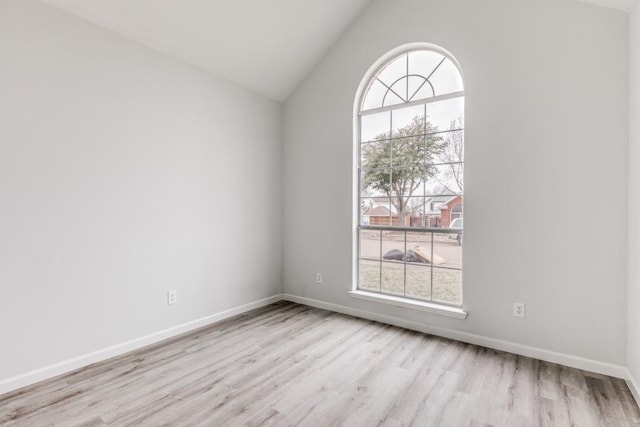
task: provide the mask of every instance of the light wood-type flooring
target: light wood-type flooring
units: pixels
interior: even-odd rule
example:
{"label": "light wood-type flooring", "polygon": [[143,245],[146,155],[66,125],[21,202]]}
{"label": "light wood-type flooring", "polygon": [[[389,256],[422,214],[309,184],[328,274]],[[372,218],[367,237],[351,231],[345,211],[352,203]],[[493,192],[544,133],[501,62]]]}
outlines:
{"label": "light wood-type flooring", "polygon": [[176,338],[0,397],[0,426],[7,426],[245,426],[334,426],[543,426],[617,426],[640,425],[640,411],[624,381],[553,364],[287,302],[279,302]]}

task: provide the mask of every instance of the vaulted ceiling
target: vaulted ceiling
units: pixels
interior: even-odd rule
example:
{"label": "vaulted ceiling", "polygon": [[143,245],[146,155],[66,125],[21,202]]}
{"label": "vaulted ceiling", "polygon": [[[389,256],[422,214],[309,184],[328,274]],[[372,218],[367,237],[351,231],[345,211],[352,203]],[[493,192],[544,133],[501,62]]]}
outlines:
{"label": "vaulted ceiling", "polygon": [[[236,83],[278,100],[284,100],[315,66],[334,43],[371,0],[116,0],[42,0],[42,1],[110,29],[157,50],[191,63]],[[583,2],[629,11],[637,0],[577,0]]]}
{"label": "vaulted ceiling", "polygon": [[278,100],[284,100],[321,59],[330,47],[371,0],[362,0],[164,0],[43,0],[44,2],[120,33],[138,42],[201,67],[213,73]]}

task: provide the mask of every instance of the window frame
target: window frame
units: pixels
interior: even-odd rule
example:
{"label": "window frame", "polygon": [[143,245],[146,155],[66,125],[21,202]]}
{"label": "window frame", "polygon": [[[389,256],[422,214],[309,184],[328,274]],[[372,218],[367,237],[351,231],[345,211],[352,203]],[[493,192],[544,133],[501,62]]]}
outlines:
{"label": "window frame", "polygon": [[[376,113],[410,107],[416,105],[429,104],[450,99],[459,98],[465,99],[464,78],[460,65],[456,59],[451,53],[439,46],[428,43],[410,43],[398,47],[388,52],[375,61],[361,80],[355,97],[353,115],[353,156],[354,160],[353,169],[353,230],[352,285],[349,294],[355,298],[412,309],[424,311],[461,319],[465,319],[468,313],[464,311],[463,285],[461,281],[461,301],[460,305],[414,299],[405,295],[401,296],[367,291],[359,288],[360,250],[360,231],[364,229],[371,229],[373,226],[361,224],[361,202],[362,198],[360,176],[361,152],[361,123],[362,113],[374,110]],[[406,101],[402,103],[374,108],[363,110],[363,104],[371,86],[380,72],[389,64],[401,56],[416,51],[430,51],[442,55],[455,66],[462,80],[463,90],[442,95]],[[450,229],[422,227],[394,227],[394,230],[431,233],[437,232],[441,233]],[[463,267],[462,263],[460,269],[462,275]],[[386,230],[380,228],[381,233]],[[464,190],[461,195],[464,199]],[[462,166],[464,171],[464,160]]]}

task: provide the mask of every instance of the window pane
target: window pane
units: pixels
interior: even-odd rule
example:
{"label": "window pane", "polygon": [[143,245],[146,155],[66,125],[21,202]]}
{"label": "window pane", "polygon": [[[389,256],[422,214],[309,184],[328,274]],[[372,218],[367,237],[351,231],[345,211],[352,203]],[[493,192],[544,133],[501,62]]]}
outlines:
{"label": "window pane", "polygon": [[388,226],[392,223],[395,210],[389,198],[385,196],[378,197],[368,198],[369,202],[365,211],[363,211],[361,220],[363,225],[380,226]]}
{"label": "window pane", "polygon": [[388,261],[402,261],[404,254],[404,232],[400,231],[384,231],[382,238],[382,248],[383,260]]}
{"label": "window pane", "polygon": [[456,131],[446,132],[438,135],[441,139],[440,150],[434,162],[438,163],[464,162],[464,130],[458,130]]}
{"label": "window pane", "polygon": [[360,258],[365,258],[371,260],[380,260],[381,256],[381,245],[380,232],[376,230],[360,230],[360,238],[359,242],[360,246]]}
{"label": "window pane", "polygon": [[431,295],[431,265],[430,261],[431,255],[431,233],[415,232],[407,232],[407,248],[405,258],[407,263],[406,280],[407,296],[422,299],[430,299]]}
{"label": "window pane", "polygon": [[407,296],[420,299],[430,300],[431,296],[431,265],[426,263],[422,264],[407,264],[406,269],[406,278],[407,282],[406,286],[407,292]]}
{"label": "window pane", "polygon": [[423,99],[427,99],[432,97],[436,95],[431,84],[428,81],[423,85],[412,95],[410,95],[411,99],[411,101],[415,101]]}
{"label": "window pane", "polygon": [[[384,231],[382,238],[382,252],[383,256],[382,269],[382,292],[396,294],[404,295],[404,260],[403,262],[405,247],[404,232],[398,231]],[[397,225],[397,215],[394,219],[395,225]]]}
{"label": "window pane", "polygon": [[362,104],[362,111],[374,108],[382,107],[382,100],[387,90],[387,89],[383,84],[376,80],[374,80],[371,84]]}
{"label": "window pane", "polygon": [[430,264],[431,254],[431,247],[432,233],[428,232],[407,232],[407,263]]}
{"label": "window pane", "polygon": [[400,104],[404,103],[404,100],[398,96],[399,95],[395,93],[390,90],[388,91],[387,91],[383,99],[383,106],[387,106]]}
{"label": "window pane", "polygon": [[402,261],[390,262],[386,262],[382,261],[382,280],[381,285],[383,293],[404,296],[404,264]]}
{"label": "window pane", "polygon": [[[372,198],[360,197],[360,214],[359,225],[370,225],[370,217],[372,213],[373,205]],[[362,239],[362,233],[365,231],[361,231],[360,235],[360,239]]]}
{"label": "window pane", "polygon": [[427,147],[425,144],[425,136],[409,136],[411,137],[400,138],[392,140],[390,145],[392,166],[395,168],[406,168],[410,167],[423,169]]}
{"label": "window pane", "polygon": [[380,292],[380,262],[376,261],[360,260],[359,265],[359,289],[367,290],[371,291]]}
{"label": "window pane", "polygon": [[[417,100],[427,98],[433,96],[430,85],[429,85],[424,77],[420,76],[409,76],[408,81],[408,101]],[[429,90],[428,96],[420,96],[419,93],[423,93],[422,88],[425,87]]]}
{"label": "window pane", "polygon": [[393,138],[415,135],[420,135],[425,133],[425,126],[424,122],[425,106],[422,105],[408,107],[395,109],[391,112],[391,117],[393,133]]}
{"label": "window pane", "polygon": [[361,144],[361,167],[369,169],[376,169],[390,167],[391,165],[391,156],[390,149],[391,145],[388,140],[387,141],[371,142]]}
{"label": "window pane", "polygon": [[[369,225],[380,225],[387,226],[391,225],[405,227],[422,227],[423,220],[424,202],[425,198],[422,195],[418,196],[393,196],[389,199],[390,203],[383,206],[379,206],[370,211]],[[386,215],[381,220],[372,214]],[[404,222],[400,217],[402,216],[400,210],[404,211]],[[390,211],[386,208],[390,206]],[[389,216],[386,212],[391,212]]]}
{"label": "window pane", "polygon": [[391,187],[388,192],[392,198],[399,195],[410,196],[414,196],[423,195],[423,185],[425,174],[425,168],[422,164],[417,164],[412,166],[399,167],[394,167],[390,172],[390,177]]}
{"label": "window pane", "polygon": [[458,240],[461,234],[449,233],[451,234],[436,234],[434,237],[434,259],[437,254],[438,267],[444,267],[458,269],[462,269],[462,247],[461,245],[462,239]]}
{"label": "window pane", "polygon": [[457,68],[450,59],[446,59],[438,68],[429,79],[429,80],[433,85],[437,96],[464,90],[461,76]]}
{"label": "window pane", "polygon": [[464,185],[464,170],[462,164],[450,164],[446,165],[430,165],[427,170],[428,177],[426,181],[426,195],[457,195],[463,193]]}
{"label": "window pane", "polygon": [[409,54],[409,74],[414,74],[426,77],[430,76],[438,64],[444,59],[444,55],[431,51],[416,51]]}
{"label": "window pane", "polygon": [[[426,217],[425,221],[428,227],[443,228],[449,228],[455,218],[462,218],[462,211],[463,197],[459,195],[445,195],[443,196],[427,196],[425,200]],[[453,225],[458,228],[461,228],[462,224],[454,223]]]}
{"label": "window pane", "polygon": [[[405,202],[405,206],[406,214],[408,218],[406,226],[411,227],[424,227],[424,215],[423,215],[425,208],[425,197],[421,195],[419,196],[404,197]],[[419,194],[422,194],[422,190],[421,188]]]}
{"label": "window pane", "polygon": [[406,102],[408,95],[407,79],[408,78],[404,77],[394,83],[391,87],[391,90],[401,98],[403,102]]}
{"label": "window pane", "polygon": [[[361,194],[370,197],[380,198],[381,197],[388,197],[387,195],[391,188],[391,184],[390,182],[392,175],[392,171],[390,168],[374,169],[365,169],[367,168],[361,170],[361,176],[360,180],[361,184]],[[387,208],[391,209],[387,202],[386,205]]]}
{"label": "window pane", "polygon": [[[441,134],[432,134],[426,136],[425,161],[426,164],[434,163],[438,161],[438,158],[443,151],[445,147],[445,143],[444,139]],[[428,130],[432,129],[429,123],[427,123]]]}
{"label": "window pane", "polygon": [[389,132],[391,127],[390,117],[392,116],[390,111],[362,116],[361,117],[361,142],[365,142],[375,140],[388,139]]}
{"label": "window pane", "polygon": [[457,120],[464,118],[464,98],[459,97],[452,99],[433,103],[427,105],[427,121],[433,126],[433,131],[437,131],[441,132],[450,130],[453,123],[454,129],[457,127]]}
{"label": "window pane", "polygon": [[405,54],[399,57],[386,66],[376,77],[383,82],[388,86],[390,86],[397,80],[407,74],[407,55]]}
{"label": "window pane", "polygon": [[462,272],[459,270],[452,270],[433,267],[433,300],[437,302],[443,302],[456,305],[460,305],[462,302]]}
{"label": "window pane", "polygon": [[[392,225],[402,227],[419,227],[422,222],[422,218],[421,214],[418,210],[422,208],[422,202],[421,197],[391,196],[393,213],[392,214]],[[410,205],[413,203],[417,204],[414,206]]]}
{"label": "window pane", "polygon": [[451,198],[451,196],[437,196],[435,197],[426,197],[425,200],[425,226],[427,227],[434,228],[441,227],[442,220],[441,215],[441,210],[440,208],[444,206],[445,202]]}

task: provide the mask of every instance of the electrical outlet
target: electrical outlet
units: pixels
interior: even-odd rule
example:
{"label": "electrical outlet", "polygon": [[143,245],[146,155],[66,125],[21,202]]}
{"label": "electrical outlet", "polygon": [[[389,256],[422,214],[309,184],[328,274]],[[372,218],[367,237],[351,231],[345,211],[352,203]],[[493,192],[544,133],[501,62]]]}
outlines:
{"label": "electrical outlet", "polygon": [[519,303],[515,302],[513,308],[513,316],[523,318],[525,317],[525,304],[523,303]]}
{"label": "electrical outlet", "polygon": [[171,305],[177,303],[177,292],[176,290],[172,290],[167,293],[167,301],[168,305]]}
{"label": "electrical outlet", "polygon": [[318,283],[322,283],[322,275],[321,273],[317,273],[316,276],[316,282]]}

